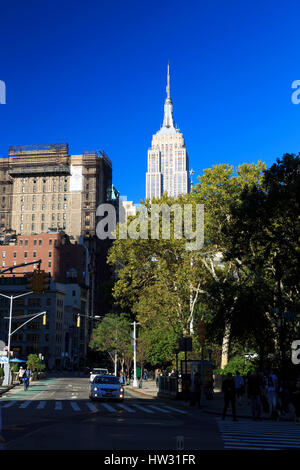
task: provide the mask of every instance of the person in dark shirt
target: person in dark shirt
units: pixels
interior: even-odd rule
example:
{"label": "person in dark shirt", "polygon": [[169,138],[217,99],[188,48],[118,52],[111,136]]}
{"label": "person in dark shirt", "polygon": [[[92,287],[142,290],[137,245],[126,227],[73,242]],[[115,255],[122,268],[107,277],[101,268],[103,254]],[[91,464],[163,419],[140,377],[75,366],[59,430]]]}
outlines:
{"label": "person in dark shirt", "polygon": [[236,414],[236,401],[235,384],[234,380],[232,376],[232,373],[228,373],[222,385],[222,391],[224,394],[224,407],[222,415],[222,419],[224,420],[225,419],[229,403],[231,403],[232,414],[233,416],[233,421],[237,421]]}
{"label": "person in dark shirt", "polygon": [[261,400],[263,385],[263,380],[258,372],[254,373],[255,374],[248,373],[247,378],[247,391],[248,397],[251,401],[252,414],[253,420],[261,419],[260,418],[262,405]]}

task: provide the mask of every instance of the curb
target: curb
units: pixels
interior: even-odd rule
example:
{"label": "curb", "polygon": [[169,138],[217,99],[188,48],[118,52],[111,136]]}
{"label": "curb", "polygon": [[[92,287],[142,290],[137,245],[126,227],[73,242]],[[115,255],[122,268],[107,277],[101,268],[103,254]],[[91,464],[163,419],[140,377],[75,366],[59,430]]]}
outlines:
{"label": "curb", "polygon": [[16,384],[12,384],[14,385],[9,386],[5,389],[4,390],[0,390],[0,397],[16,386]]}

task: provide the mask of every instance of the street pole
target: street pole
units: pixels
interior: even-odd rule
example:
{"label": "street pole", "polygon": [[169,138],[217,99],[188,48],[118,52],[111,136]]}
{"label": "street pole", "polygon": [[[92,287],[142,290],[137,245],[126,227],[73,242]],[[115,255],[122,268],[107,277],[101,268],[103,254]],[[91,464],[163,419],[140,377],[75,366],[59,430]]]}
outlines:
{"label": "street pole", "polygon": [[137,324],[135,320],[133,323],[134,329],[134,333],[133,337],[134,343],[134,374],[133,387],[138,387],[137,379],[136,368],[136,326]]}
{"label": "street pole", "polygon": [[10,304],[9,325],[8,340],[7,353],[8,359],[7,368],[7,372],[4,377],[3,385],[9,386],[11,382],[10,363],[10,356],[11,336],[12,313],[13,309],[13,300],[17,298],[32,294],[33,293],[32,291],[27,293],[15,296],[9,296],[2,294],[0,294],[0,296],[4,297],[10,300]]}

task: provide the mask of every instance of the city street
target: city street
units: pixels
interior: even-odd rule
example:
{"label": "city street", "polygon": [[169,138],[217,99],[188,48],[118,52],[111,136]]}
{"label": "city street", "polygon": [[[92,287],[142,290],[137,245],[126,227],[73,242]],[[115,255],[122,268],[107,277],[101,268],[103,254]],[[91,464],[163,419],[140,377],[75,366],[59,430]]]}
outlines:
{"label": "city street", "polygon": [[2,419],[2,435],[5,441],[2,445],[3,450],[123,450],[243,450],[300,450],[300,427],[293,422],[273,422],[269,420],[258,422],[242,417],[234,423],[229,415],[225,421],[220,420],[220,415],[209,413],[209,408],[193,409],[177,401],[157,399],[127,387],[124,403],[110,402],[93,402],[88,399],[89,382],[87,377],[56,377],[33,382],[26,393],[20,385],[6,393],[0,400]]}
{"label": "city street", "polygon": [[2,413],[2,434],[5,440],[2,449],[9,450],[115,450],[177,450],[178,448],[186,450],[223,449],[223,445],[215,418],[205,414],[168,401],[164,402],[150,398],[141,397],[126,389],[124,403],[102,402],[91,402],[88,398],[89,383],[88,378],[63,378],[50,379],[32,383],[26,392],[20,387],[16,387],[1,397],[0,402]]}

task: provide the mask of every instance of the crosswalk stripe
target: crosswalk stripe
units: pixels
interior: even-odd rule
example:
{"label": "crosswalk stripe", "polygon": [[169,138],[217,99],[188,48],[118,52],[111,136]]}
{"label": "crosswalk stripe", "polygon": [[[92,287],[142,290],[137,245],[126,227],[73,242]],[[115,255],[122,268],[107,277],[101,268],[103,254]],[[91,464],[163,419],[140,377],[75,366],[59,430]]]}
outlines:
{"label": "crosswalk stripe", "polygon": [[56,401],[55,404],[55,410],[59,410],[58,411],[62,410],[62,402],[60,401]]}
{"label": "crosswalk stripe", "polygon": [[73,408],[74,411],[81,411],[81,410],[77,403],[72,401],[70,403],[72,408]]}
{"label": "crosswalk stripe", "polygon": [[116,409],[109,405],[105,403],[101,403],[101,405],[107,409],[108,411],[112,412],[116,412]]}
{"label": "crosswalk stripe", "polygon": [[131,413],[135,413],[136,411],[130,408],[123,404],[118,404],[118,406],[127,411]]}
{"label": "crosswalk stripe", "polygon": [[87,404],[86,402],[87,407],[92,411],[94,412],[99,410],[98,409],[94,404],[88,402]]}
{"label": "crosswalk stripe", "polygon": [[9,402],[4,405],[3,404],[3,408],[8,408],[12,406],[17,403],[16,401],[12,401],[10,402]]}
{"label": "crosswalk stripe", "polygon": [[22,403],[19,408],[25,409],[24,408],[28,407],[31,402],[30,401],[26,401]]}
{"label": "crosswalk stripe", "polygon": [[40,402],[37,407],[37,409],[40,409],[38,410],[43,409],[44,409],[46,405],[46,401],[40,401]]}
{"label": "crosswalk stripe", "polygon": [[216,420],[223,440],[225,449],[234,449],[269,450],[292,449],[300,449],[300,429],[295,427],[294,423],[286,422],[279,423],[261,422],[253,422],[245,420],[229,423],[230,422],[224,423],[224,421],[217,418]]}
{"label": "crosswalk stripe", "polygon": [[147,413],[149,413],[153,414],[155,412],[153,411],[148,409],[136,404],[133,404],[133,406]]}
{"label": "crosswalk stripe", "polygon": [[158,407],[153,405],[149,405],[150,407],[151,408],[157,411],[163,412],[164,413],[168,413],[168,410],[162,409],[164,408],[160,408]]}
{"label": "crosswalk stripe", "polygon": [[177,412],[184,414],[187,414],[187,412],[183,410],[171,407],[172,406],[168,406],[164,405],[166,409],[167,408],[169,410]]}

